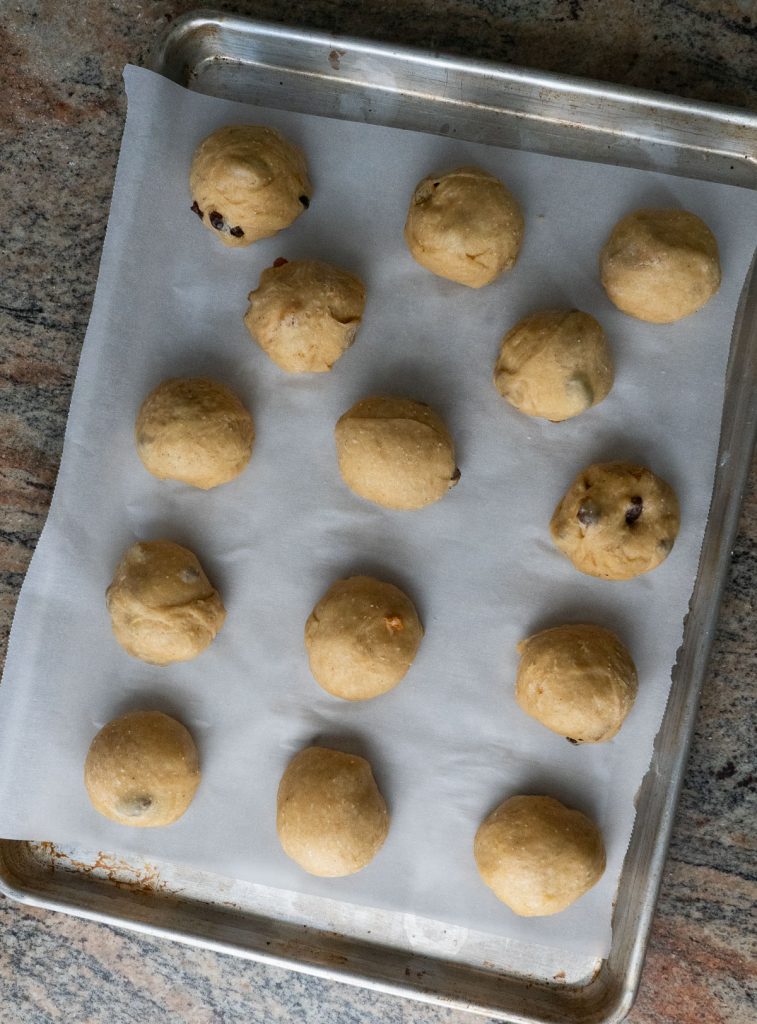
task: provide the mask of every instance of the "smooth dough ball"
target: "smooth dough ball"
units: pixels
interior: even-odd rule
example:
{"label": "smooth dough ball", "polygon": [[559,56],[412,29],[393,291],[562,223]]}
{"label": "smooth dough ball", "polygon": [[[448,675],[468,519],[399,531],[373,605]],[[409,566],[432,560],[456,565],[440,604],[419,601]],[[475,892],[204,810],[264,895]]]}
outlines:
{"label": "smooth dough ball", "polygon": [[554,422],[565,420],[578,415],[604,399],[611,389],[614,375],[610,353],[604,331],[593,316],[577,310],[537,312],[520,321],[504,337],[494,372],[495,385],[502,396],[518,410],[530,416],[541,417]]}
{"label": "smooth dough ball", "polygon": [[405,240],[414,259],[423,267],[437,275],[474,288],[479,288],[490,283],[504,271],[509,270],[516,261],[523,238],[524,222],[520,205],[502,183],[492,175],[476,167],[463,167],[444,174],[429,175],[417,185],[411,201],[404,230]]}
{"label": "smooth dough ball", "polygon": [[516,698],[522,710],[552,731],[576,743],[596,743],[608,740],[616,735],[633,705],[638,689],[637,673],[631,655],[614,633],[597,625],[578,624],[555,627],[539,632],[517,645],[521,656],[516,683]]}
{"label": "smooth dough ball", "polygon": [[195,555],[187,549],[170,541],[135,542],[126,552],[117,567],[111,584],[106,592],[106,602],[116,640],[131,655],[144,661],[158,665],[189,660],[201,653],[211,643],[223,624],[226,613],[218,593],[209,581]]}
{"label": "smooth dough ball", "polygon": [[135,432],[137,452],[146,469],[159,479],[175,479],[202,489],[208,489],[230,481],[240,474],[250,460],[254,438],[254,428],[252,418],[237,396],[222,384],[206,378],[167,379],[151,392],[144,401],[136,418]]}
{"label": "smooth dough ball", "polygon": [[552,915],[566,909],[595,885],[603,874],[607,862],[601,832],[592,821],[579,811],[570,809],[555,799],[543,796],[514,796],[502,803],[481,825],[475,837],[474,854],[480,875],[497,897],[518,915],[527,917]]}
{"label": "smooth dough ball", "polygon": [[395,585],[365,576],[356,576],[334,583],[316,605],[305,626],[305,642],[312,674],[321,687],[333,695],[350,700],[366,700],[383,694],[395,687],[406,674],[416,654],[423,634],[423,630],[414,606],[408,597]]}
{"label": "smooth dough ball", "polygon": [[273,265],[262,272],[258,288],[249,294],[250,305],[244,319],[251,336],[275,363],[285,371],[295,373],[328,371],[353,342],[360,324],[365,304],[365,288],[358,278],[341,268],[319,261],[290,261],[278,258]]}
{"label": "smooth dough ball", "polygon": [[100,814],[121,824],[136,827],[157,827],[171,824],[180,818],[190,805],[200,781],[200,770],[197,750],[190,734],[180,722],[158,711],[137,711],[123,715],[104,726],[92,741],[85,762],[84,775],[85,785],[92,804]]}
{"label": "smooth dough ball", "polygon": [[385,802],[378,789],[368,762],[363,757],[320,747],[309,747],[297,754],[287,767],[279,785],[277,801],[277,832],[285,853],[308,873],[323,877],[338,877],[353,874],[367,865],[377,854],[388,834],[389,820]]}
{"label": "smooth dough ball", "polygon": [[600,255],[600,267],[602,283],[611,301],[622,311],[638,319],[654,323],[670,323],[694,313],[707,303],[720,287],[721,275],[717,242],[707,225],[696,215],[680,209],[642,209],[628,215],[616,224]]}
{"label": "smooth dough ball", "polygon": [[207,227],[227,246],[241,247],[270,236],[287,227],[309,206],[312,193],[304,153],[272,128],[252,125],[223,127],[206,138],[194,152],[190,173],[190,188],[193,210]]}
{"label": "smooth dough ball", "polygon": [[556,508],[550,524],[552,538],[558,549],[570,559],[576,569],[588,575],[615,580],[629,579],[654,569],[666,558],[672,549],[679,530],[680,515],[677,497],[670,486],[645,467],[621,462],[593,464],[578,475]]}
{"label": "smooth dough ball", "polygon": [[386,397],[371,397],[359,401],[338,420],[335,432],[339,468],[344,481],[359,496],[388,508],[398,510],[419,509],[442,498],[460,480],[460,472],[456,467],[453,440],[440,416],[427,405],[410,399]]}

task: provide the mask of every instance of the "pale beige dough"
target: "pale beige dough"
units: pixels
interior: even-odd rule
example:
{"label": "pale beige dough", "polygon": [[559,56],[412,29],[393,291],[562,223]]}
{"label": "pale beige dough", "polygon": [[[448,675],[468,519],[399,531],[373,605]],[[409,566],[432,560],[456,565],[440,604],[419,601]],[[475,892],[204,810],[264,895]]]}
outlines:
{"label": "pale beige dough", "polygon": [[221,383],[205,378],[186,378],[165,380],[149,394],[142,404],[136,420],[135,435],[138,454],[146,469],[160,479],[174,479],[202,489],[208,489],[230,481],[240,474],[250,460],[254,439],[254,428],[252,418],[237,396]]}
{"label": "pale beige dough", "polygon": [[581,812],[570,809],[555,799],[544,796],[515,796],[503,802],[482,824],[475,837],[474,854],[480,875],[499,900],[520,916],[545,916],[563,911],[593,887],[602,876],[606,863],[603,839],[597,826]]}
{"label": "pale beige dough", "polygon": [[273,128],[253,125],[223,127],[204,139],[195,151],[191,166],[189,183],[193,210],[224,245],[240,247],[271,236],[290,225],[309,206],[312,191],[304,155],[300,149],[286,140]]}
{"label": "pale beige dough", "polygon": [[359,401],[340,418],[336,425],[335,436],[339,468],[344,481],[358,495],[385,507],[398,510],[419,509],[442,498],[461,478],[455,462],[454,443],[441,417],[427,405],[410,399],[386,397],[371,397]]}
{"label": "pale beige dough", "polygon": [[631,655],[614,633],[597,625],[576,624],[555,627],[538,632],[519,644],[518,651],[521,656],[516,683],[516,698],[522,710],[552,731],[577,743],[595,743],[607,741],[617,734],[634,703],[638,687],[637,673]]}
{"label": "pale beige dough", "polygon": [[226,613],[218,593],[209,581],[195,555],[187,549],[170,541],[135,542],[126,552],[117,567],[111,584],[106,592],[106,602],[116,640],[131,655],[141,660],[158,665],[189,660],[200,654],[213,640],[223,624]]}
{"label": "pale beige dough", "polygon": [[429,175],[417,185],[411,200],[404,230],[405,239],[412,256],[419,264],[438,276],[475,288],[489,284],[502,273],[513,266],[519,253],[524,231],[523,215],[518,202],[496,177],[479,168],[466,166],[446,173]]}
{"label": "pale beige dough", "polygon": [[291,261],[280,259],[262,272],[258,288],[249,294],[250,304],[244,319],[251,336],[278,366],[290,373],[327,372],[354,341],[361,321],[365,304],[365,287],[356,276],[338,267],[317,260]]}
{"label": "pale beige dough", "polygon": [[179,819],[189,807],[200,781],[200,770],[197,750],[189,732],[180,722],[158,711],[135,711],[112,720],[99,731],[91,743],[85,762],[84,781],[91,802],[99,813],[118,823],[134,827],[156,827],[169,825]]}
{"label": "pale beige dough", "polygon": [[602,283],[611,301],[622,311],[640,320],[655,323],[671,323],[696,312],[710,300],[720,286],[721,274],[717,241],[707,225],[693,213],[678,209],[641,209],[628,215],[616,224],[600,254],[600,267]]}
{"label": "pale beige dough", "polygon": [[614,375],[611,357],[604,331],[593,316],[577,310],[551,310],[533,314],[518,322],[504,337],[494,372],[494,382],[501,395],[518,410],[530,416],[540,417],[556,422],[576,416],[603,400],[611,389]]}
{"label": "pale beige dough", "polygon": [[311,672],[321,687],[333,695],[349,700],[366,700],[383,694],[395,687],[407,673],[420,645],[423,630],[414,606],[408,597],[393,584],[365,576],[357,576],[335,582],[316,605],[305,626],[305,641]]}
{"label": "pale beige dough", "polygon": [[580,472],[556,508],[550,524],[551,535],[558,549],[567,556],[578,570],[588,575],[615,580],[629,579],[652,570],[666,558],[672,549],[679,530],[680,516],[678,500],[669,484],[644,467],[624,462],[593,464]]}
{"label": "pale beige dough", "polygon": [[369,764],[363,757],[316,746],[304,749],[290,762],[280,782],[277,799],[277,832],[285,853],[308,873],[323,877],[338,877],[352,874],[364,868],[377,854],[388,834],[389,818],[385,802],[378,789]]}

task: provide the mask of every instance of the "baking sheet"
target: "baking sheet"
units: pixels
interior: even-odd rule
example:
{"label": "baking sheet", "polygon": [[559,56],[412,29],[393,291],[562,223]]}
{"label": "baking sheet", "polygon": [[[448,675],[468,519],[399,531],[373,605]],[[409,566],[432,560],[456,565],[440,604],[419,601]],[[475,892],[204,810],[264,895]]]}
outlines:
{"label": "baking sheet", "polygon": [[[157,857],[293,890],[433,917],[518,939],[600,956],[608,949],[612,897],[633,821],[633,797],[648,763],[694,578],[712,483],[730,327],[757,227],[755,196],[745,190],[496,149],[375,127],[262,110],[195,95],[139,68],[126,69],[129,112],[95,303],[79,369],[55,502],[19,602],[0,702],[0,833],[9,838],[44,838]],[[604,830],[609,867],[601,883],[569,911],[554,918],[521,920],[496,901],[476,876],[470,845],[480,819],[504,797],[516,791],[547,792],[589,812]],[[555,503],[581,466],[604,457],[644,461],[677,487],[683,510],[681,535],[669,560],[650,576],[618,584],[581,577],[552,547],[546,526]],[[633,651],[641,681],[638,703],[617,740],[599,747],[573,747],[521,714],[512,696],[517,641],[538,627],[568,620],[597,621],[617,630]],[[306,148],[316,191],[311,208],[289,231],[246,250],[224,251],[190,212],[185,180],[193,148],[215,126],[249,120],[275,125]],[[291,755],[313,741],[369,755],[393,816],[389,840],[372,865],[348,880],[312,880],[282,855],[274,833],[275,785]],[[360,570],[394,580],[416,600],[427,634],[411,672],[395,692],[366,705],[347,705],[324,694],[310,678],[300,635],[310,608],[333,579]],[[628,320],[610,306],[597,282],[596,252],[617,217],[641,204],[682,205],[703,215],[718,236],[725,277],[720,293],[702,312],[678,325],[657,327]],[[439,408],[456,438],[463,481],[444,501],[418,513],[392,513],[362,503],[338,479],[332,424],[357,398],[379,392],[409,394]],[[102,597],[117,559],[133,539],[163,536],[192,546],[223,595],[230,617],[213,646],[195,662],[159,669],[133,661],[113,641]],[[484,291],[470,291],[428,275],[407,255],[400,231],[414,183],[429,171],[470,162],[500,174],[524,204],[528,226],[517,269]],[[159,706],[185,720],[199,743],[205,779],[188,814],[171,829],[132,831],[103,820],[90,808],[81,781],[82,760],[94,732],[112,716],[134,706]],[[286,378],[249,340],[240,318],[261,270],[278,256],[327,258],[359,272],[369,288],[367,314],[356,344],[327,377]],[[152,479],[133,450],[132,421],[143,395],[164,376],[208,373],[232,384],[254,411],[258,438],[252,464],[236,482],[206,494]],[[574,422],[552,426],[521,417],[499,398],[490,381],[501,334],[527,311],[558,305],[578,306],[597,315],[611,336],[618,383],[606,402]]]}

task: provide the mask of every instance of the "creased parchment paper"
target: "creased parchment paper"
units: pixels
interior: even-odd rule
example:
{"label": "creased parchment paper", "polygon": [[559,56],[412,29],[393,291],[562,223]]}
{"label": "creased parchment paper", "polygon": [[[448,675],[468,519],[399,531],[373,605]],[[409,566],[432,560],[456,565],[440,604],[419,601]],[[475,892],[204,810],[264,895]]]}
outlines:
{"label": "creased parchment paper", "polygon": [[[692,589],[712,486],[731,324],[757,232],[755,195],[732,187],[504,150],[390,129],[260,109],[193,94],[145,70],[127,67],[128,115],[93,309],[79,367],[54,502],[19,601],[0,700],[0,835],[44,839],[163,859],[286,889],[425,916],[518,940],[599,956],[608,950],[612,901],[634,818],[634,796],[649,762]],[[604,833],[609,861],[602,882],[568,911],[548,919],[518,919],[478,880],[471,846],[478,823],[503,797],[522,792],[551,794],[593,816]],[[583,577],[552,546],[547,528],[552,509],[577,471],[593,461],[619,458],[644,462],[675,486],[683,507],[680,537],[668,561],[648,576],[617,584]],[[615,629],[631,649],[641,677],[638,702],[618,737],[606,745],[574,747],[523,715],[513,699],[517,641],[536,629],[566,621],[593,621]],[[354,877],[332,880],[310,878],[282,854],[274,831],[278,778],[293,753],[313,741],[367,754],[392,815],[389,839],[373,863]],[[312,207],[287,232],[243,250],[225,250],[190,210],[187,177],[194,146],[219,125],[246,122],[272,124],[305,148],[314,184]],[[414,598],[427,632],[413,668],[394,693],[354,705],[329,697],[310,678],[302,638],[306,615],[333,579],[359,572],[393,580]],[[719,239],[723,287],[703,311],[672,326],[649,326],[619,314],[605,297],[598,280],[597,252],[616,219],[639,205],[681,205],[703,216]],[[377,392],[407,395],[430,403],[444,416],[457,444],[462,481],[443,501],[418,513],[392,513],[357,499],[338,476],[333,439],[334,421],[358,399]],[[171,538],[194,549],[225,601],[229,618],[213,646],[191,663],[157,669],[126,656],[112,637],[103,594],[123,549],[137,539]],[[412,262],[401,237],[406,207],[415,183],[428,172],[473,162],[502,177],[524,206],[526,239],[515,270],[479,292],[434,277]],[[82,781],[82,763],[93,734],[113,716],[136,707],[158,707],[184,720],[199,744],[204,780],[184,819],[168,829],[130,830],[104,820],[90,807]],[[370,296],[357,342],[328,375],[287,377],[250,341],[243,324],[247,293],[276,257],[323,257],[358,272]],[[206,493],[150,477],[136,457],[132,430],[144,394],[167,376],[209,374],[233,386],[254,413],[258,437],[251,465],[237,481]],[[579,307],[599,317],[611,340],[618,380],[607,401],[576,420],[556,425],[521,417],[498,396],[491,371],[503,331],[533,309]]]}

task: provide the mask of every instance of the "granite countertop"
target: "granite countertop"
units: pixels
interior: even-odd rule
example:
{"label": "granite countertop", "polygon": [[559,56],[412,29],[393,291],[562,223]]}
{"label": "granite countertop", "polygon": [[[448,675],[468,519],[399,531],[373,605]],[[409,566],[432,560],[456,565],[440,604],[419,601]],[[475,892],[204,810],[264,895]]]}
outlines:
{"label": "granite countertop", "polygon": [[[46,515],[59,462],[69,401],[96,278],[125,109],[121,72],[125,62],[140,62],[167,21],[197,5],[183,1],[17,0],[5,6],[0,32],[4,59],[0,68],[0,191],[3,213],[2,247],[0,417],[0,647],[4,653],[18,591]],[[754,930],[756,817],[753,715],[757,657],[753,614],[757,577],[757,472],[753,472],[744,508],[638,1001],[628,1020],[636,1024],[747,1024],[755,1019]],[[483,0],[242,0],[214,6],[268,19],[530,65],[757,109],[757,3],[752,0]],[[462,1024],[475,1018],[164,942],[0,900],[0,1018],[26,1024],[65,1020],[90,1024],[309,1021]]]}

